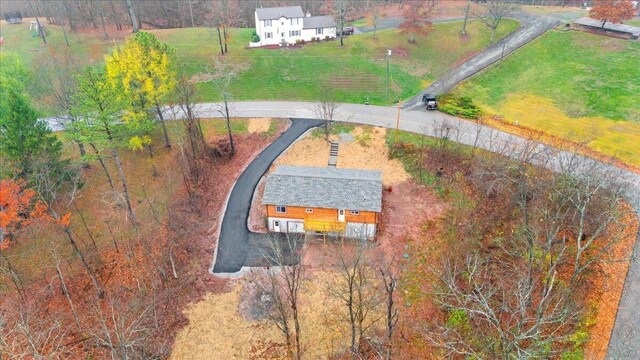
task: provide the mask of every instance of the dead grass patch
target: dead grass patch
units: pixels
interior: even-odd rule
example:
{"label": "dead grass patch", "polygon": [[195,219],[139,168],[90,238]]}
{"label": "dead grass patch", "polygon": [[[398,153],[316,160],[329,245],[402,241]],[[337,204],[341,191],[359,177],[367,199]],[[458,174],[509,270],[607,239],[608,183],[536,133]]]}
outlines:
{"label": "dead grass patch", "polygon": [[[254,357],[265,358],[270,349],[277,348],[282,342],[282,337],[277,328],[267,320],[250,320],[254,317],[246,313],[254,310],[256,296],[252,293],[250,280],[245,279],[235,283],[232,291],[222,294],[207,294],[201,301],[190,306],[184,313],[190,323],[178,334],[170,359],[245,359]],[[337,273],[330,271],[311,272],[301,291],[301,332],[306,358],[325,358],[336,354],[337,350],[344,349],[349,340],[348,324],[344,321],[346,308],[327,291],[329,287],[334,286],[338,280]],[[259,270],[254,276],[260,276]]]}
{"label": "dead grass patch", "polygon": [[[341,168],[382,170],[383,186],[392,186],[408,180],[410,176],[398,160],[389,160],[387,147],[385,141],[386,129],[358,126],[351,133],[355,141],[340,143],[337,167]],[[308,134],[295,143],[275,161],[274,165],[310,166],[321,167],[327,166],[329,157],[329,144],[322,139],[313,137]],[[331,135],[330,141],[341,141],[337,135]]]}
{"label": "dead grass patch", "polygon": [[269,130],[271,123],[271,119],[269,118],[250,118],[248,121],[248,132],[252,134],[255,133],[265,133]]}

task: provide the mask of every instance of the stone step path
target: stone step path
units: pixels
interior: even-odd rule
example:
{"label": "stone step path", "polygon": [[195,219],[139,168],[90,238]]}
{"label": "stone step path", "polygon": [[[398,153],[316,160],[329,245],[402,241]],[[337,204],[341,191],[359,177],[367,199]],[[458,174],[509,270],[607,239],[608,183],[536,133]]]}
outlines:
{"label": "stone step path", "polygon": [[330,154],[328,162],[328,166],[335,167],[336,167],[339,148],[339,144],[336,142],[331,142],[330,145]]}

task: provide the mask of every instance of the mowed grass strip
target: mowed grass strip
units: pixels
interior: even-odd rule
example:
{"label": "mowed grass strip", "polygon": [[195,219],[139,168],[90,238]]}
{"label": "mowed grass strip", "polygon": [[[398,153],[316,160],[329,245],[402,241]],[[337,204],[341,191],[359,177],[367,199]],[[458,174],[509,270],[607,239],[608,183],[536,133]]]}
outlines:
{"label": "mowed grass strip", "polygon": [[582,32],[551,31],[511,55],[501,65],[496,65],[461,85],[455,92],[471,97],[488,113],[498,115],[503,122],[541,131],[565,140],[586,144],[590,149],[607,156],[613,156],[633,166],[640,167],[640,85],[640,43],[600,36]]}
{"label": "mowed grass strip", "polygon": [[[228,53],[224,57],[237,74],[228,91],[234,100],[319,100],[324,87],[329,87],[338,101],[360,103],[368,100],[374,104],[389,104],[400,98],[410,97],[436,78],[489,45],[490,31],[478,21],[468,23],[468,37],[460,37],[461,22],[436,23],[430,35],[418,37],[416,44],[408,44],[407,37],[395,29],[379,30],[375,38],[372,33],[349,36],[341,48],[337,40],[308,44],[300,48],[278,49],[247,49],[253,29],[231,29],[231,40]],[[2,49],[19,53],[28,64],[39,56],[46,56],[50,52],[70,51],[73,56],[83,62],[98,62],[116,44],[122,42],[130,32],[119,32],[106,39],[100,30],[85,34],[68,34],[71,46],[67,49],[61,29],[56,26],[47,26],[50,34],[46,46],[28,30],[28,22],[18,25],[9,25],[3,21],[0,25],[0,33],[6,38]],[[180,67],[189,75],[202,93],[202,101],[220,100],[220,90],[207,78],[216,71],[215,63],[222,60],[215,29],[207,28],[149,30],[161,40],[176,49]],[[513,20],[505,20],[497,31],[498,39],[515,30],[520,24]],[[386,95],[386,53],[391,48],[389,99]]]}

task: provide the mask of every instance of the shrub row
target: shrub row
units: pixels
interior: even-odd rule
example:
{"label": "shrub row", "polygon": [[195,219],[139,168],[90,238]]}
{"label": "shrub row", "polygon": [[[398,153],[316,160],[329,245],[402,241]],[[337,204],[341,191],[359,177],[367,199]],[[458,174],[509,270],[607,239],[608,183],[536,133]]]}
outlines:
{"label": "shrub row", "polygon": [[477,119],[481,115],[481,111],[479,107],[473,103],[472,98],[464,96],[460,97],[450,94],[445,94],[437,96],[439,110],[445,113],[456,116],[471,119]]}

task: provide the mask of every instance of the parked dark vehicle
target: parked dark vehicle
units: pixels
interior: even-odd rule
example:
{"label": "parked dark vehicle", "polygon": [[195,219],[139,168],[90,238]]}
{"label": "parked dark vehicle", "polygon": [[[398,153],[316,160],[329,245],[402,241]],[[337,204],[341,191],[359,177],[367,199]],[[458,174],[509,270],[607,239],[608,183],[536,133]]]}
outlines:
{"label": "parked dark vehicle", "polygon": [[[344,30],[344,35],[353,35],[354,33],[354,27],[348,26],[346,27],[344,27],[343,32]],[[340,36],[340,31],[341,30],[337,29],[336,34],[336,36]]]}
{"label": "parked dark vehicle", "polygon": [[437,110],[437,105],[436,96],[432,94],[424,94],[422,97],[422,101],[426,106],[426,110]]}

